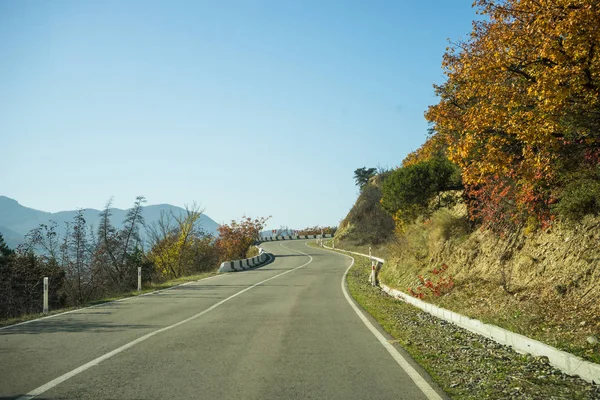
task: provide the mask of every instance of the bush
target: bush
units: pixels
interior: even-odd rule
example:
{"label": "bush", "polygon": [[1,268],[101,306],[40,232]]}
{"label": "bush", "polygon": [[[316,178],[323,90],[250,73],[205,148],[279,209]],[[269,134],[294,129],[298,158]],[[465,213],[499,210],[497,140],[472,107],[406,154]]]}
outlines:
{"label": "bush", "polygon": [[390,214],[395,215],[400,211],[405,222],[412,222],[420,215],[425,213],[432,199],[437,195],[437,208],[442,207],[442,191],[462,188],[459,168],[443,156],[432,159],[395,170],[385,179],[382,189],[383,196],[381,201],[382,205]]}
{"label": "bush", "polygon": [[579,220],[588,214],[600,214],[600,180],[590,177],[585,177],[573,181],[565,186],[559,202],[555,208],[560,216],[568,220]]}

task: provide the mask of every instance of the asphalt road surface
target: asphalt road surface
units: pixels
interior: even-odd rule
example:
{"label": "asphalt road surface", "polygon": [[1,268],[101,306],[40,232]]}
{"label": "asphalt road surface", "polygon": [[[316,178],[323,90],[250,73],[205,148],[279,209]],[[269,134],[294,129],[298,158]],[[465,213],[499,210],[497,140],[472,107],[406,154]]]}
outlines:
{"label": "asphalt road surface", "polygon": [[165,399],[169,398],[236,399],[434,399],[446,398],[428,377],[383,331],[345,292],[343,277],[352,260],[347,256],[306,246],[304,241],[263,243],[263,248],[275,256],[274,262],[255,270],[225,274],[167,290],[0,329],[0,398]]}

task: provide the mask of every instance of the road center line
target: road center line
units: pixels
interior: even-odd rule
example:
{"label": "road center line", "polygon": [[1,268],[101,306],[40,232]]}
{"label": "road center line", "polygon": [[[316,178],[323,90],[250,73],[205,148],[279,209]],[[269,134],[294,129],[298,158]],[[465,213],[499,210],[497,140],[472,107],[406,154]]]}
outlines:
{"label": "road center line", "polygon": [[387,340],[365,316],[352,299],[346,289],[345,285],[347,274],[354,264],[354,258],[348,255],[337,252],[336,253],[350,258],[352,261],[350,265],[346,270],[341,281],[341,288],[346,299],[361,320],[373,334],[394,359],[397,363],[406,373],[429,400],[442,400],[442,398],[429,384],[414,368],[398,351],[394,346],[387,341]]}
{"label": "road center line", "polygon": [[[276,275],[272,277],[259,282],[228,297],[222,300],[203,311],[196,314],[188,318],[176,323],[149,333],[101,356],[35,389],[24,395],[17,398],[17,400],[25,400],[32,399],[40,395],[71,378],[104,361],[154,336],[191,321],[213,310],[219,306],[240,295],[262,284],[308,265],[314,259],[310,256],[306,254],[310,260],[304,264]],[[289,250],[296,251],[283,246],[281,246]]]}

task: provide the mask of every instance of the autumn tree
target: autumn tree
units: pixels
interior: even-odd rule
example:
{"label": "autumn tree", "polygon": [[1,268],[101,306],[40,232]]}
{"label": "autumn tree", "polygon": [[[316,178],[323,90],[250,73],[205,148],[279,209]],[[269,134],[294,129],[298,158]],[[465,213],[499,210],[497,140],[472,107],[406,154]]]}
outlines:
{"label": "autumn tree", "polygon": [[251,245],[260,239],[260,232],[263,230],[266,223],[270,217],[253,219],[245,216],[239,221],[232,220],[230,224],[223,224],[218,227],[218,237],[216,244],[220,257],[222,261],[241,259],[245,258],[246,252]]}
{"label": "autumn tree", "polygon": [[485,207],[513,209],[513,222],[517,224],[528,218],[534,217],[543,224],[550,219],[550,206],[561,194],[561,178],[574,172],[596,168],[600,160],[600,48],[600,4],[595,0],[558,0],[548,1],[526,0],[477,0],[478,12],[486,17],[475,22],[469,39],[452,45],[444,56],[443,65],[448,80],[436,89],[440,102],[425,113],[437,133],[448,146],[448,157],[462,168],[464,181],[473,198],[471,207],[486,215]]}
{"label": "autumn tree", "polygon": [[213,237],[202,230],[200,226],[200,219],[203,212],[195,202],[190,206],[185,205],[185,211],[179,214],[171,212],[162,211],[159,220],[152,223],[147,227],[148,240],[150,245],[149,258],[162,275],[176,278],[191,273],[216,267],[218,260]]}
{"label": "autumn tree", "polygon": [[447,146],[443,139],[440,135],[435,135],[434,131],[430,130],[429,135],[423,145],[413,152],[409,153],[402,162],[402,167],[408,167],[415,164],[428,161],[434,158],[439,158],[446,157],[447,151]]}

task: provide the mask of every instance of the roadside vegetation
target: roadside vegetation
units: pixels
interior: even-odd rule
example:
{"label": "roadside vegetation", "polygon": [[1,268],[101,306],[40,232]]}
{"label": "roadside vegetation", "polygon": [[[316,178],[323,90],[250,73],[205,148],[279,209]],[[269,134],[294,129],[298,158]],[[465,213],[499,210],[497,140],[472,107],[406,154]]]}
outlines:
{"label": "roadside vegetation", "polygon": [[519,354],[506,347],[432,316],[408,304],[385,295],[380,289],[372,286],[367,280],[371,268],[369,260],[365,257],[355,256],[355,265],[351,268],[347,277],[348,286],[351,294],[363,308],[372,315],[385,330],[390,333],[433,378],[450,397],[458,399],[600,399],[600,387],[586,382],[576,377],[567,376],[549,365],[546,359]]}
{"label": "roadside vegetation", "polygon": [[335,237],[336,247],[367,253],[370,246],[374,255],[387,259],[379,277],[386,284],[443,307],[518,332],[600,364],[600,69],[600,28],[600,9],[596,1],[554,1],[551,6],[528,0],[477,0],[476,6],[484,18],[475,23],[469,39],[450,45],[442,63],[448,81],[435,88],[440,101],[424,114],[432,126],[426,142],[403,160],[400,167],[385,171],[362,167],[353,172],[360,191],[356,204],[341,223]]}
{"label": "roadside vegetation", "polygon": [[308,227],[298,231],[296,235],[319,235],[323,233],[324,234],[330,234],[332,235],[336,233],[337,227],[333,226],[315,226],[311,227]]}
{"label": "roadside vegetation", "polygon": [[[186,207],[182,214],[162,213],[159,220],[146,224],[143,217],[144,198],[140,196],[128,212],[121,229],[117,229],[111,221],[111,201],[107,203],[100,215],[101,219],[98,228],[88,226],[81,209],[66,226],[66,234],[58,235],[56,223],[41,225],[26,236],[26,243],[15,249],[10,249],[0,234],[0,324],[4,325],[34,316],[42,312],[43,277],[49,277],[49,310],[59,310],[95,304],[150,291],[162,289],[193,280],[201,279],[215,273],[220,263],[225,260],[245,257],[251,250],[268,218],[246,218],[219,226],[217,238],[205,232],[198,225],[202,212],[196,204]],[[141,268],[142,292],[137,291],[138,268]]]}
{"label": "roadside vegetation", "polygon": [[[22,314],[17,317],[4,319],[0,319],[0,327],[7,326],[32,320],[66,312],[90,306],[94,306],[126,298],[157,291],[171,288],[185,283],[192,282],[207,278],[216,275],[216,268],[215,270],[191,275],[185,276],[179,278],[166,280],[162,282],[151,282],[147,283],[143,286],[142,291],[132,290],[122,292],[109,297],[96,299],[76,306],[67,306],[53,310],[52,307],[46,315],[41,312]],[[37,299],[39,302],[39,293],[37,293]]]}

